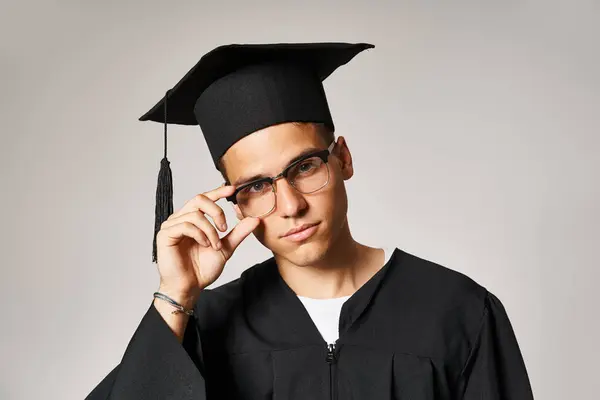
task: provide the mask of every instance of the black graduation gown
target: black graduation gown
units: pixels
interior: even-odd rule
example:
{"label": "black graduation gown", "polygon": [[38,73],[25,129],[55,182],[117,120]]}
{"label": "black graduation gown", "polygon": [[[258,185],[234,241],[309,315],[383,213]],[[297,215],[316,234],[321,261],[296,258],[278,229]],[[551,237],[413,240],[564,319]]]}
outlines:
{"label": "black graduation gown", "polygon": [[328,346],[298,298],[281,277],[273,257],[248,269],[236,280],[214,289],[203,292],[195,307],[197,316],[189,321],[182,346],[151,303],[127,347],[121,362],[88,395],[89,400],[160,399],[380,399],[430,400],[435,399],[492,400],[509,399],[528,400],[533,398],[528,376],[516,338],[503,305],[497,297],[465,275],[395,248],[389,261],[344,304],[339,323],[340,337],[334,346]]}

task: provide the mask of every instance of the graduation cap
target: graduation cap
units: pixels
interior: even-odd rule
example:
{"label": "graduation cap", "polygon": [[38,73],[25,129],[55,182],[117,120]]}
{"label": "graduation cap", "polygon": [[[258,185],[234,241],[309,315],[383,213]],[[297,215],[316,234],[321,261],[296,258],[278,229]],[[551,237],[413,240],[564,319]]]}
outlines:
{"label": "graduation cap", "polygon": [[173,212],[173,200],[172,175],[167,155],[167,124],[200,125],[216,168],[220,159],[230,146],[247,135],[269,126],[287,122],[310,122],[323,123],[334,132],[334,126],[322,82],[339,67],[347,63],[359,53],[375,46],[367,43],[281,43],[277,44],[233,44],[218,47],[203,56],[189,72],[171,89],[167,90],[163,98],[138,120],[164,123],[164,156],[161,163],[156,194],[155,225],[153,245],[153,262],[156,262],[156,236],[162,224]]}

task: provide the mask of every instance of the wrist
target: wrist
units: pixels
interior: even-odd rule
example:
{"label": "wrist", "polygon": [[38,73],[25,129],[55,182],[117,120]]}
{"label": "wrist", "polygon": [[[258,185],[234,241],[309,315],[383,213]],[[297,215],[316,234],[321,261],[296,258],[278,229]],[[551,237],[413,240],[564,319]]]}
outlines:
{"label": "wrist", "polygon": [[183,313],[179,313],[173,314],[174,309],[172,305],[160,299],[154,298],[153,306],[161,316],[162,318],[169,327],[176,337],[179,343],[182,343],[184,338],[186,327],[189,322],[190,318],[187,314]]}
{"label": "wrist", "polygon": [[[199,295],[199,290],[195,293],[184,291],[174,290],[162,285],[160,285],[157,291],[169,297],[181,305],[186,309],[193,309]],[[154,299],[160,301],[164,302],[164,300],[160,299]]]}

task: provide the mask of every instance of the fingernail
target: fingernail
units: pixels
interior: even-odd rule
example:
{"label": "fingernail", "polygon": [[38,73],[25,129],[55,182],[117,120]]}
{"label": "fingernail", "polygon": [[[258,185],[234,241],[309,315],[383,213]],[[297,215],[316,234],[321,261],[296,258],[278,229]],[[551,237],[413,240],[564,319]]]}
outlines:
{"label": "fingernail", "polygon": [[218,251],[219,250],[223,247],[222,246],[221,241],[218,241],[216,246]]}
{"label": "fingernail", "polygon": [[226,230],[227,228],[227,224],[225,223],[224,222],[221,226],[222,231],[223,230]]}

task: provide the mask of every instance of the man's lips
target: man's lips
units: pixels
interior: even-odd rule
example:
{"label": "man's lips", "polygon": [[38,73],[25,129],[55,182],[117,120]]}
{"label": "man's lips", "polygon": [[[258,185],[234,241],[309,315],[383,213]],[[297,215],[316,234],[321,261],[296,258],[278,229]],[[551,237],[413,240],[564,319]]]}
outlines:
{"label": "man's lips", "polygon": [[313,235],[318,229],[318,223],[313,225],[299,231],[290,234],[286,236],[284,236],[284,239],[294,242],[300,242],[304,241]]}
{"label": "man's lips", "polygon": [[315,226],[319,223],[307,223],[291,229],[285,233],[282,237],[286,237],[296,234],[314,226]]}

